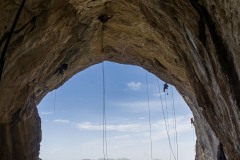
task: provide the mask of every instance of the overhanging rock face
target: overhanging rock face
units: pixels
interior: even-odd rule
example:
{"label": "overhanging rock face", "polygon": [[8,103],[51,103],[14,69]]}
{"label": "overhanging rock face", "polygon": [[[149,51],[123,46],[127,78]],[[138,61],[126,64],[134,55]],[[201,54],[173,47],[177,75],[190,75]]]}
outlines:
{"label": "overhanging rock face", "polygon": [[[196,149],[196,159],[200,160],[211,159],[223,159],[240,160],[240,79],[240,1],[236,0],[197,0],[56,0],[26,0],[6,52],[5,63],[0,84],[0,160],[38,160],[41,137],[40,118],[35,107],[48,92],[60,86],[78,72],[94,64],[107,60],[120,63],[138,65],[151,72],[163,80],[175,86],[188,104],[194,115],[197,138]],[[22,2],[21,0],[8,0],[0,3],[0,41],[1,57],[16,14]],[[68,68],[63,75],[57,73],[63,64],[68,64]],[[108,16],[104,21],[98,18],[103,15]]]}

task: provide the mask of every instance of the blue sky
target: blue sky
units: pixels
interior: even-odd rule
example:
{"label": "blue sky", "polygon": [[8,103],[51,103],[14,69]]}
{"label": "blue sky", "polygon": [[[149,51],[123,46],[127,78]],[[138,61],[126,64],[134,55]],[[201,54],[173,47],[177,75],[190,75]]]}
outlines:
{"label": "blue sky", "polygon": [[[97,64],[77,74],[68,81],[62,86],[46,95],[38,106],[39,113],[42,120],[42,129],[43,139],[41,145],[40,157],[44,160],[70,160],[93,159],[98,159],[103,157],[102,148],[102,119],[103,105],[102,64]],[[108,153],[108,157],[115,159],[124,157],[133,160],[144,160],[151,159],[150,150],[150,139],[148,109],[148,99],[146,77],[146,70],[136,66],[119,64],[110,62],[104,62],[105,69],[106,113]],[[165,126],[160,98],[161,94],[163,101],[163,105],[167,118],[170,138],[174,153],[177,155],[176,133],[174,128],[173,103],[172,93],[173,93],[175,110],[176,116],[178,140],[178,154],[179,160],[193,160],[195,153],[195,135],[194,128],[190,125],[191,112],[181,97],[177,92],[174,87],[169,86],[168,95],[162,91],[164,82],[160,81],[161,92],[159,93],[156,76],[147,72],[149,95],[149,106],[151,110],[152,137],[153,159],[164,160],[172,160],[173,156],[170,152],[167,133]]]}

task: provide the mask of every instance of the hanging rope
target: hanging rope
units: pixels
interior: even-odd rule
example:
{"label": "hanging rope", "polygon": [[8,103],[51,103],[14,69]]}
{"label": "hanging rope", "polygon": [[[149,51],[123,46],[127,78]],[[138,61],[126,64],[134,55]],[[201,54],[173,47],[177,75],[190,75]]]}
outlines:
{"label": "hanging rope", "polygon": [[175,110],[174,97],[173,92],[173,88],[171,85],[171,90],[172,104],[173,113],[174,119],[174,123],[175,133],[175,137],[177,148],[177,160],[178,160],[178,136],[176,124],[176,117]]}
{"label": "hanging rope", "polygon": [[103,85],[103,150],[104,160],[106,159],[108,160],[108,153],[107,140],[106,129],[107,131],[106,124],[106,110],[105,95],[105,73],[104,66],[104,62],[102,62],[102,69]]}
{"label": "hanging rope", "polygon": [[[102,139],[103,147],[103,152],[104,160],[106,159],[108,160],[107,144],[106,127],[106,112],[105,95],[105,75],[104,62],[102,62],[102,81],[103,85],[102,83],[103,89],[103,113],[102,117],[103,117],[102,121],[103,125],[103,133],[102,137],[103,141]],[[104,42],[103,43],[104,36],[104,32],[105,26],[104,28],[105,24],[104,26],[105,21],[104,20],[104,16],[99,16],[98,19],[102,22],[101,31],[102,29],[101,36],[101,51],[102,53]]]}
{"label": "hanging rope", "polygon": [[[170,124],[172,124],[171,128],[173,129],[175,128],[174,113],[174,109],[173,105],[174,101],[173,102],[172,95],[170,100],[171,106],[170,104],[171,108],[171,112],[172,110],[171,114],[172,118],[172,123]],[[173,137],[173,146],[174,152],[176,155],[177,152],[176,145],[175,141],[176,143],[176,134],[174,129]],[[171,95],[171,93],[169,90],[169,95]]]}
{"label": "hanging rope", "polygon": [[6,54],[8,47],[9,44],[13,33],[15,28],[20,16],[22,10],[26,1],[27,0],[23,0],[20,6],[15,18],[12,26],[10,30],[9,35],[4,46],[0,59],[0,80],[1,80],[3,72],[4,64],[5,64]]}
{"label": "hanging rope", "polygon": [[148,110],[149,116],[148,114],[149,121],[149,125],[150,137],[150,141],[151,149],[150,147],[151,151],[151,160],[153,160],[153,155],[152,151],[153,153],[152,149],[153,151],[152,146],[152,131],[151,116],[151,112],[149,102],[149,90],[148,83],[148,79],[147,70],[146,72],[146,80],[147,88],[148,102]]}
{"label": "hanging rope", "polygon": [[[167,86],[166,90],[167,89],[165,96],[165,107],[166,115],[167,129],[168,134],[169,132],[169,127],[170,127],[169,123],[169,119],[168,114],[169,116],[168,111],[168,105],[167,100],[168,90],[168,86],[166,82],[164,85],[164,89],[166,84]],[[171,151],[171,149],[169,153],[170,153],[170,160],[171,160],[171,154],[172,156]],[[171,135],[170,137],[170,142],[171,140]]]}
{"label": "hanging rope", "polygon": [[169,132],[168,128],[167,123],[166,117],[163,104],[162,99],[160,86],[158,78],[157,79],[157,80],[159,92],[161,104],[163,116],[164,118],[165,126],[167,133],[168,140],[169,144],[170,152],[172,153],[174,160],[176,160],[175,153],[174,155],[173,149],[171,143]]}

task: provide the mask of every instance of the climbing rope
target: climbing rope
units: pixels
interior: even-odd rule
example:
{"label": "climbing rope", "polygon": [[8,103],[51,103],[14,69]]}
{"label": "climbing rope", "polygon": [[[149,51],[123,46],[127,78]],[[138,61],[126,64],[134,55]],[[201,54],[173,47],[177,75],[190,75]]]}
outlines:
{"label": "climbing rope", "polygon": [[106,110],[105,95],[105,75],[104,62],[102,62],[102,70],[103,86],[103,150],[104,160],[106,159],[108,160],[108,153],[107,140],[106,129],[107,131],[106,124]]}
{"label": "climbing rope", "polygon": [[149,121],[149,125],[150,137],[150,143],[151,149],[150,147],[151,155],[151,160],[153,160],[153,154],[152,151],[153,153],[152,149],[153,151],[152,146],[152,131],[151,116],[151,111],[149,103],[149,94],[148,79],[148,75],[147,74],[148,74],[146,70],[146,79],[147,88],[148,102],[148,112],[149,116],[148,114]]}
{"label": "climbing rope", "polygon": [[164,119],[165,125],[166,130],[168,139],[170,152],[172,153],[174,160],[176,160],[176,157],[173,150],[170,138],[168,126],[165,113],[164,109],[163,100],[162,99],[160,86],[158,78],[157,77],[157,82],[159,91],[160,99],[162,110],[163,115]]}
{"label": "climbing rope", "polygon": [[[106,110],[105,95],[105,73],[104,62],[102,62],[102,81],[103,85],[102,83],[103,89],[103,116],[102,114],[103,118],[102,120],[103,126],[103,136],[102,134],[103,141],[102,139],[103,147],[103,152],[104,160],[106,159],[108,160],[107,138],[106,131],[107,130],[106,125]],[[102,51],[104,43],[103,41],[104,35],[104,31],[105,27],[103,26],[105,26],[103,22],[102,26],[102,30],[101,35],[102,33],[101,40],[101,51]],[[99,19],[101,22],[100,16]]]}
{"label": "climbing rope", "polygon": [[[168,114],[169,116],[168,111],[168,106],[167,99],[168,91],[167,89],[165,96],[165,104],[166,118],[167,127],[167,131],[169,134],[169,127],[170,129],[169,120]],[[171,154],[172,156],[171,151],[171,149],[170,151],[169,149],[170,159],[171,160]],[[171,138],[170,136],[170,140],[171,142]],[[166,83],[165,82],[165,84],[166,84]],[[169,147],[170,147],[170,146],[169,145]]]}
{"label": "climbing rope", "polygon": [[4,66],[5,62],[6,54],[8,47],[9,44],[13,33],[19,18],[22,10],[26,1],[27,0],[23,0],[20,6],[15,18],[12,26],[10,30],[9,35],[4,46],[0,59],[0,79],[1,81]]}
{"label": "climbing rope", "polygon": [[174,97],[173,92],[173,88],[171,85],[171,91],[172,105],[172,109],[174,118],[174,122],[175,136],[176,146],[177,154],[177,158],[176,156],[177,160],[178,160],[178,136],[176,124],[176,117],[175,110]]}

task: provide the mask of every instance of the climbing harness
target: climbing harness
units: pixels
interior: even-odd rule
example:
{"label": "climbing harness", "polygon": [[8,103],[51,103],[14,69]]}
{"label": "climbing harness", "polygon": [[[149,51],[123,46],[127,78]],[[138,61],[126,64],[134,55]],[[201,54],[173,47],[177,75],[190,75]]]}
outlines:
{"label": "climbing harness", "polygon": [[170,136],[167,122],[167,118],[164,110],[163,100],[162,99],[160,86],[158,78],[157,77],[157,82],[159,91],[161,106],[163,115],[165,127],[167,134],[169,146],[170,152],[172,153],[174,160],[177,160],[172,147]]}
{"label": "climbing harness", "polygon": [[27,0],[23,0],[21,4],[14,20],[13,24],[9,33],[9,35],[5,43],[0,59],[0,79],[1,81],[4,66],[5,62],[6,54],[8,47],[9,44],[13,33],[15,28],[20,16],[22,10],[26,1]]}
{"label": "climbing harness", "polygon": [[104,159],[108,160],[108,151],[107,140],[106,129],[107,131],[106,124],[106,110],[105,95],[105,75],[104,62],[102,62],[102,76],[103,80],[102,78],[103,84],[102,83],[103,87],[103,152],[104,160],[106,160]]}
{"label": "climbing harness", "polygon": [[148,74],[146,70],[146,80],[147,88],[148,102],[148,112],[149,124],[150,138],[150,145],[151,149],[150,147],[151,155],[151,160],[153,160],[153,155],[152,151],[153,153],[152,140],[152,131],[151,116],[151,111],[149,103],[149,93],[148,78]]}

